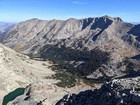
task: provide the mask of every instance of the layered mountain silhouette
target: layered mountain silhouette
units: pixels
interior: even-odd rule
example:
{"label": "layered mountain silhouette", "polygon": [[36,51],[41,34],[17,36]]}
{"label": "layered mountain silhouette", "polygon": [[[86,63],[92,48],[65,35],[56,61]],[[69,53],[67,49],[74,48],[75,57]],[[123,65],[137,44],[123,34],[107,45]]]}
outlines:
{"label": "layered mountain silhouette", "polygon": [[2,22],[0,22],[0,41],[4,40],[3,39],[3,37],[7,31],[15,25],[15,23]]}
{"label": "layered mountain silhouette", "polygon": [[16,24],[17,23],[12,23],[4,22],[0,22],[0,33],[2,33],[6,31],[10,28]]}

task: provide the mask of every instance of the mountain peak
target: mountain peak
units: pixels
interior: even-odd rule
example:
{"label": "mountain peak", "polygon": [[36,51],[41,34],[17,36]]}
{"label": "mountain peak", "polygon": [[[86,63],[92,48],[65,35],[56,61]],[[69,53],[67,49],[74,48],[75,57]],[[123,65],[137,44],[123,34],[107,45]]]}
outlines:
{"label": "mountain peak", "polygon": [[123,20],[119,17],[113,17],[106,15],[103,16],[99,18],[101,18],[108,19],[114,21],[114,20],[117,21],[123,22]]}
{"label": "mountain peak", "polygon": [[115,17],[114,20],[122,22],[124,21],[119,17]]}
{"label": "mountain peak", "polygon": [[105,15],[101,17],[105,18],[111,18],[111,16],[107,15]]}

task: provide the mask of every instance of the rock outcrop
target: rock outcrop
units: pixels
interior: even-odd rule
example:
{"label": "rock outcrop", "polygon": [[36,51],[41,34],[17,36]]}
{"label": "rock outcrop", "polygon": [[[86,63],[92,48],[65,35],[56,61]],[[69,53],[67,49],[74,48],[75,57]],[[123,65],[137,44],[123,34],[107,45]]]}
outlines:
{"label": "rock outcrop", "polygon": [[[32,100],[30,95],[31,93],[31,85],[28,85],[25,89],[24,94],[22,96],[18,96],[14,101],[8,103],[8,105],[38,105],[36,101],[33,99]],[[40,105],[41,105],[41,104],[40,103]]]}
{"label": "rock outcrop", "polygon": [[140,103],[140,84],[139,82],[140,78],[138,77],[136,78],[118,79],[116,79],[110,82],[105,83],[100,89],[90,90],[85,91],[81,92],[78,94],[70,94],[63,97],[56,105],[139,105]]}

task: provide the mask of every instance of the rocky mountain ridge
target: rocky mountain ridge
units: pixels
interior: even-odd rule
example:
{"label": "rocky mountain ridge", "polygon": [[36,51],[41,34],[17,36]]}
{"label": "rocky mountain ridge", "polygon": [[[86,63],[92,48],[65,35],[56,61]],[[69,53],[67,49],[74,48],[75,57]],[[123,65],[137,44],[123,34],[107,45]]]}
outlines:
{"label": "rocky mountain ridge", "polygon": [[[39,49],[48,44],[68,47],[76,49],[81,49],[86,48],[90,50],[93,49],[98,46],[103,47],[104,49],[112,43],[118,44],[118,47],[128,47],[127,43],[125,43],[124,41],[128,41],[132,39],[133,39],[131,43],[128,43],[129,44],[136,46],[136,41],[138,40],[134,38],[139,36],[135,33],[133,33],[133,29],[134,30],[139,26],[128,23],[123,22],[120,18],[114,18],[107,16],[102,16],[104,17],[90,18],[82,19],[78,20],[73,18],[71,18],[65,21],[59,20],[51,20],[49,21],[45,20],[33,19],[22,22],[18,24],[14,27],[9,30],[5,35],[5,37],[3,41],[3,44],[14,49],[18,46],[20,47],[20,52],[27,54],[32,53],[39,53]],[[117,47],[113,44],[112,44],[112,47],[114,48]],[[129,36],[126,40],[125,36]]]}
{"label": "rocky mountain ridge", "polygon": [[[5,45],[21,53],[30,55],[32,57],[40,57],[45,60],[47,59],[52,61],[59,65],[59,68],[72,72],[77,73],[83,76],[83,74],[87,78],[94,79],[105,78],[103,77],[111,78],[115,78],[120,77],[126,75],[126,69],[126,65],[118,66],[121,62],[124,62],[128,57],[128,59],[139,54],[139,25],[134,25],[130,23],[123,22],[123,20],[119,18],[113,18],[109,16],[104,16],[102,17],[89,18],[81,19],[77,19],[71,18],[67,20],[40,20],[35,18],[30,20],[25,21],[18,24],[12,28],[6,33],[3,41],[1,42]],[[104,55],[105,59],[101,59]],[[101,58],[100,60],[97,58]]]}

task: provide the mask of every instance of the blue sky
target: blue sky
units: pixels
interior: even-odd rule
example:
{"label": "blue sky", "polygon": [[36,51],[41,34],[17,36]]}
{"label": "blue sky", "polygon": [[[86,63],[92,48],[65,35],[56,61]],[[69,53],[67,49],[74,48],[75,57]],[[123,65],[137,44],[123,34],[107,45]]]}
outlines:
{"label": "blue sky", "polygon": [[121,17],[124,21],[131,22],[140,22],[140,0],[0,0],[0,21],[11,22],[17,22],[22,21],[33,18],[46,19],[44,20],[57,19],[67,19],[72,17],[75,18],[97,17],[100,16],[107,15],[115,17]]}

